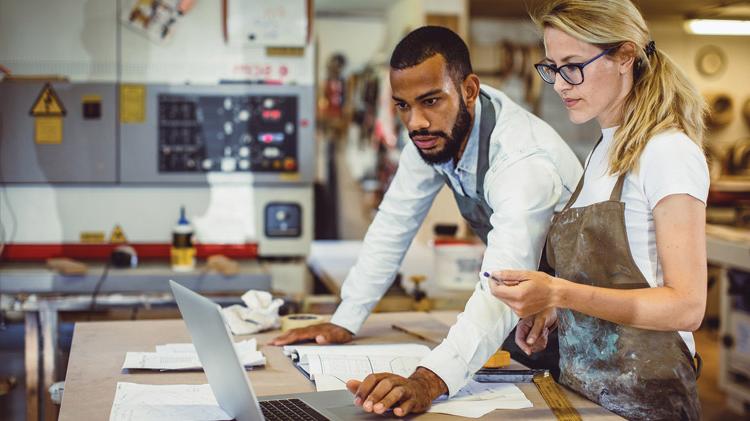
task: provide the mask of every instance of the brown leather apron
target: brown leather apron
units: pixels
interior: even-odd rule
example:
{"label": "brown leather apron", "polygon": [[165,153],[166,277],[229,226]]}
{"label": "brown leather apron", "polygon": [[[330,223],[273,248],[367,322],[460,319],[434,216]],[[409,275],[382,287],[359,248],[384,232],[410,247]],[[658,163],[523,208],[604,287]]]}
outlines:
{"label": "brown leather apron", "polygon": [[[696,377],[690,352],[677,331],[668,332],[642,329],[617,324],[567,309],[558,309],[558,317],[561,382],[589,399],[626,418],[656,420],[700,419],[700,407],[696,387]],[[626,175],[620,175],[607,201],[580,208],[571,208],[582,190],[584,180],[583,176],[563,211],[555,217],[548,236],[546,252],[549,263],[555,270],[556,276],[575,282],[604,288],[631,289],[650,287],[635,263],[629,248],[624,217],[625,204],[620,200]]]}

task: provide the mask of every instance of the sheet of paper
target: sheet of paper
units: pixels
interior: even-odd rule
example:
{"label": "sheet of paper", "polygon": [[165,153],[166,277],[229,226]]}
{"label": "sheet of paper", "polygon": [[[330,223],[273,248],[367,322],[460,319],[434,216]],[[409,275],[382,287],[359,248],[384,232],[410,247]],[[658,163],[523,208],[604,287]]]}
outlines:
{"label": "sheet of paper", "polygon": [[[174,343],[176,344],[156,345],[156,353],[183,353],[196,354],[196,349],[192,343]],[[247,352],[253,352],[257,351],[257,342],[255,338],[250,338],[252,339],[240,341],[235,343],[235,347],[240,355]]]}
{"label": "sheet of paper", "polygon": [[305,356],[309,365],[309,374],[314,381],[320,375],[331,375],[340,377],[346,380],[354,378],[358,379],[362,379],[370,374],[381,372],[388,372],[407,377],[415,370],[422,356],[417,357],[389,355],[383,356],[374,355],[370,356],[364,355],[357,355],[353,356],[341,355],[309,354]]}
{"label": "sheet of paper", "polygon": [[[180,343],[178,344],[169,344],[156,346],[156,352],[127,352],[122,369],[168,370],[195,370],[203,368],[193,345],[189,343]],[[261,352],[257,350],[257,343],[255,338],[235,343],[241,361],[245,367],[259,366],[265,364],[265,358]]]}
{"label": "sheet of paper", "polygon": [[515,384],[499,383],[482,383],[471,381],[452,398],[443,397],[436,400],[427,412],[441,413],[458,416],[477,418],[497,409],[516,409],[529,408],[533,406],[523,392]]}
{"label": "sheet of paper", "polygon": [[379,345],[305,346],[284,346],[284,353],[297,360],[297,367],[303,369],[315,383],[317,391],[338,390],[346,389],[345,384],[349,379],[363,380],[367,375],[378,372],[390,372],[404,376],[408,376],[413,372],[420,360],[431,351],[427,346],[420,344],[383,344]]}
{"label": "sheet of paper", "polygon": [[301,357],[307,354],[346,355],[350,356],[359,355],[388,355],[411,356],[422,356],[427,354],[431,350],[427,346],[420,344],[410,344],[390,344],[368,345],[350,345],[328,346],[307,345],[299,346],[294,345],[284,346],[283,351],[285,355],[290,356],[295,354]]}
{"label": "sheet of paper", "polygon": [[[342,390],[346,390],[346,383],[347,379],[343,379],[339,377],[330,375],[317,375],[315,381],[316,391],[321,392],[325,391]],[[357,378],[357,380],[361,380],[364,378]]]}
{"label": "sheet of paper", "polygon": [[161,354],[153,352],[127,352],[122,369],[170,370],[180,370],[197,369],[202,367],[197,355],[191,354]]}
{"label": "sheet of paper", "polygon": [[122,382],[118,382],[114,400],[110,415],[110,421],[156,421],[229,420],[233,418],[220,408],[208,384],[198,385],[146,385]]}

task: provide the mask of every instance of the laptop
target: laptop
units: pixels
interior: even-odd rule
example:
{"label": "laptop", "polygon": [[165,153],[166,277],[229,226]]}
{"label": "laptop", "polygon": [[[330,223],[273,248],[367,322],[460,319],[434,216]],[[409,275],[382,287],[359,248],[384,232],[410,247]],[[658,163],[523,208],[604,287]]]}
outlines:
{"label": "laptop", "polygon": [[278,395],[257,398],[245,370],[234,347],[230,332],[224,321],[220,306],[212,301],[171,280],[170,285],[182,316],[187,326],[211,388],[221,408],[229,415],[238,421],[282,420],[321,420],[383,419],[383,417],[367,413],[353,404],[353,395],[346,390]]}

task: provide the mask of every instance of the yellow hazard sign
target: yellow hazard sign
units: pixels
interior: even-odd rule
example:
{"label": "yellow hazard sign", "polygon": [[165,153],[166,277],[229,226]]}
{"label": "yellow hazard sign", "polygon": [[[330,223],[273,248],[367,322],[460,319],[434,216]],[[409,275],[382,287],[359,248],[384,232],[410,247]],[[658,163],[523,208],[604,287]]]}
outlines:
{"label": "yellow hazard sign", "polygon": [[40,116],[34,118],[35,122],[34,126],[35,140],[36,144],[61,144],[63,137],[63,124],[62,117],[56,116]]}
{"label": "yellow hazard sign", "polygon": [[120,121],[123,123],[135,123],[139,124],[145,122],[146,114],[146,90],[145,85],[129,84],[123,84],[120,88]]}
{"label": "yellow hazard sign", "polygon": [[67,115],[65,108],[59,97],[54,90],[51,84],[45,83],[40,93],[29,111],[30,115],[36,117],[53,117],[51,116],[59,117]]}
{"label": "yellow hazard sign", "polygon": [[110,238],[110,243],[115,244],[125,243],[128,241],[127,240],[122,229],[119,225],[115,225],[115,226],[111,233]]}
{"label": "yellow hazard sign", "polygon": [[91,244],[98,243],[106,243],[106,232],[102,231],[82,231],[79,236],[81,243]]}

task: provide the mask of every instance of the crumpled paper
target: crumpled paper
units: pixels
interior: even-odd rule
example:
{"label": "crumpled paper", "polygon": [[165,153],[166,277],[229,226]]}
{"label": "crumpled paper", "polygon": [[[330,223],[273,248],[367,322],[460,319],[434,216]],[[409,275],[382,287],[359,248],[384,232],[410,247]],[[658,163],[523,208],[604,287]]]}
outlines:
{"label": "crumpled paper", "polygon": [[248,290],[241,298],[247,307],[240,305],[233,305],[222,309],[226,321],[234,335],[246,335],[280,327],[280,318],[278,312],[280,307],[283,303],[283,299],[275,298],[268,292],[255,290]]}

